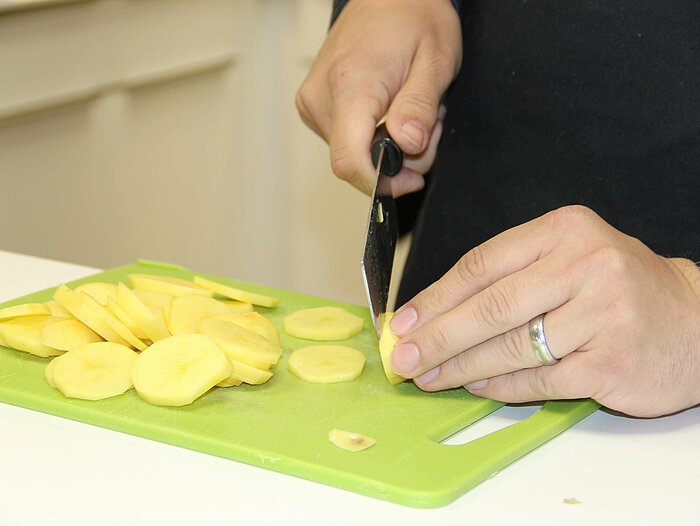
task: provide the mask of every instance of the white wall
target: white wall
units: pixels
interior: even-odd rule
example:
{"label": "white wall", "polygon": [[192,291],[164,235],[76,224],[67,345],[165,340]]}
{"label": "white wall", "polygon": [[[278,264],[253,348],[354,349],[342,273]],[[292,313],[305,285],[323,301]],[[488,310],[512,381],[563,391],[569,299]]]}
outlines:
{"label": "white wall", "polygon": [[302,125],[293,106],[293,96],[324,36],[330,11],[330,0],[96,0],[0,16],[0,248],[106,268],[145,257],[179,263],[194,269],[359,303],[365,302],[359,270],[368,199],[331,176],[327,146]]}

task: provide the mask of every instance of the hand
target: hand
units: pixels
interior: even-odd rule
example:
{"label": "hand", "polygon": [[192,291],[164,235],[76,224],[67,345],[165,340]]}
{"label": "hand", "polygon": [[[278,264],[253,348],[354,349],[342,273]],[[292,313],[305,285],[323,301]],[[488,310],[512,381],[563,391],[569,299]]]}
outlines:
{"label": "hand", "polygon": [[373,188],[373,168],[369,152],[376,125],[387,113],[387,130],[407,155],[404,167],[392,180],[392,189],[395,196],[420,190],[424,184],[423,176],[433,163],[442,128],[439,118],[441,98],[458,71],[462,54],[460,20],[450,0],[351,0],[340,15],[330,32],[296,97],[296,104],[303,121],[330,145],[331,165],[335,174],[369,195]]}
{"label": "hand", "polygon": [[[466,254],[447,274],[399,309],[392,320],[392,329],[402,337],[392,354],[394,371],[414,380],[421,389],[435,391],[464,385],[474,395],[509,402],[591,397],[607,407],[635,416],[650,417],[672,413],[700,403],[700,269],[687,259],[668,259],[655,254],[638,240],[616,230],[587,208],[573,206],[562,208],[500,234]],[[549,349],[561,362],[552,366],[541,366],[530,346],[528,321],[545,312],[544,325]]]}

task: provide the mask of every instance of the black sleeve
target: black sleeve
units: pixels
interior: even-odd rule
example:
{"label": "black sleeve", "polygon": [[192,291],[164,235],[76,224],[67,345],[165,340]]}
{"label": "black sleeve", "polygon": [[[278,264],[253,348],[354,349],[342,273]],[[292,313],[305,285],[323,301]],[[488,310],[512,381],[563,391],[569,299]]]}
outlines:
{"label": "black sleeve", "polygon": [[[333,8],[331,18],[331,25],[333,24],[349,0],[333,0]],[[451,0],[452,3],[457,11],[459,12],[461,6],[462,0]]]}

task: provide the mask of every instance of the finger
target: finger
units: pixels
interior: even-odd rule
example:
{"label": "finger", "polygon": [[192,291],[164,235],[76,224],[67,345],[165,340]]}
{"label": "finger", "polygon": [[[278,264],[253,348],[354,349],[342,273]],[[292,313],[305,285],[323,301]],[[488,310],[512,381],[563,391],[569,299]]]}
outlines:
{"label": "finger", "polygon": [[470,393],[482,397],[507,402],[515,403],[546,400],[587,398],[592,397],[601,390],[603,376],[589,354],[576,352],[567,356],[559,363],[553,366],[544,366],[531,369],[527,369],[479,381],[465,387]]}
{"label": "finger", "polygon": [[453,79],[457,68],[447,66],[431,48],[424,46],[418,49],[405,82],[392,102],[387,115],[387,128],[392,137],[407,154],[418,154],[424,152],[428,146],[432,132],[437,122],[440,109],[440,102],[447,88]]}
{"label": "finger", "polygon": [[374,80],[367,82],[362,79],[347,78],[343,83],[338,83],[334,89],[332,99],[330,144],[331,164],[334,173],[340,178],[347,181],[370,196],[374,186],[374,168],[371,161],[370,150],[376,126],[384,114],[389,104],[389,92]]}
{"label": "finger", "polygon": [[426,150],[422,153],[418,155],[406,155],[404,163],[404,167],[408,168],[422,175],[426,173],[432,166],[436,157],[437,147],[443,131],[443,123],[439,120],[433,129],[429,144]]}
{"label": "finger", "polygon": [[516,273],[505,277],[453,309],[418,327],[401,340],[392,352],[392,361],[395,372],[409,378],[417,377],[464,351],[527,323],[537,315],[553,310],[571,299],[574,293],[571,276],[551,258],[545,258]]}
{"label": "finger", "polygon": [[405,335],[411,330],[456,307],[471,297],[504,277],[519,271],[548,254],[556,240],[546,215],[501,233],[466,253],[444,276],[417,295],[398,310],[391,321],[391,328],[399,336]]}
{"label": "finger", "polygon": [[[429,391],[435,391],[459,386],[521,370],[542,365],[537,358],[531,344],[529,329],[529,322],[505,333],[501,334],[459,354],[442,364],[415,379],[416,384],[422,389]],[[549,349],[555,358],[562,358],[584,347],[599,329],[599,321],[589,316],[591,309],[591,302],[587,299],[578,296],[560,307],[545,314],[544,322],[545,335]]]}

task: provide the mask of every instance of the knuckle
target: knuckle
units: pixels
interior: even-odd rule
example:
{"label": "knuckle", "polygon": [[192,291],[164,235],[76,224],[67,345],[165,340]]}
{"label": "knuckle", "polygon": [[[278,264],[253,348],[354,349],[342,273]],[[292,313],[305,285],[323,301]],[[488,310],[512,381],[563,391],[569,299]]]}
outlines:
{"label": "knuckle", "polygon": [[428,331],[423,332],[421,335],[421,342],[417,345],[420,349],[428,354],[434,354],[438,355],[446,353],[450,347],[450,337],[448,331],[443,327],[435,325]]}
{"label": "knuckle", "polygon": [[498,328],[509,323],[515,312],[515,301],[512,293],[510,289],[502,286],[494,285],[483,292],[480,299],[476,304],[476,313],[477,321],[484,324],[489,327]]}
{"label": "knuckle", "polygon": [[402,113],[407,114],[412,114],[420,120],[425,120],[424,125],[431,126],[437,115],[438,106],[438,102],[431,94],[415,90],[402,92],[398,97],[396,103],[402,107]]}
{"label": "knuckle", "polygon": [[530,380],[530,387],[533,392],[540,394],[544,397],[551,398],[551,392],[550,383],[547,378],[546,373],[544,366],[541,366],[533,369],[533,374],[529,376]]}
{"label": "knuckle", "polygon": [[519,328],[514,330],[508,331],[501,336],[501,342],[500,351],[508,366],[515,368],[519,368],[526,364],[527,350],[529,347],[529,340],[526,338],[522,328]]}
{"label": "knuckle", "polygon": [[587,273],[596,275],[605,282],[619,286],[623,285],[631,274],[631,263],[630,256],[622,249],[613,245],[604,245],[588,253],[584,258],[584,264],[587,268]]}
{"label": "knuckle", "polygon": [[332,149],[331,156],[331,168],[334,174],[340,179],[346,181],[352,181],[355,177],[356,168],[355,159],[349,148],[343,147],[336,147]]}
{"label": "knuckle", "polygon": [[484,245],[479,245],[468,252],[459,260],[455,268],[458,277],[462,282],[467,283],[479,282],[487,275],[487,270]]}
{"label": "knuckle", "polygon": [[466,351],[456,356],[453,361],[454,375],[459,382],[454,385],[463,385],[472,380],[474,369],[470,353]]}
{"label": "knuckle", "polygon": [[591,225],[600,221],[600,217],[591,209],[582,205],[568,205],[552,211],[544,216],[545,220],[550,222],[553,227],[559,229],[565,229],[569,232],[572,228],[576,230],[589,227]]}

